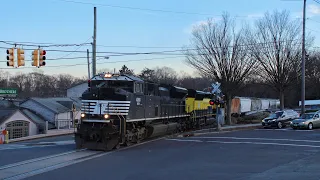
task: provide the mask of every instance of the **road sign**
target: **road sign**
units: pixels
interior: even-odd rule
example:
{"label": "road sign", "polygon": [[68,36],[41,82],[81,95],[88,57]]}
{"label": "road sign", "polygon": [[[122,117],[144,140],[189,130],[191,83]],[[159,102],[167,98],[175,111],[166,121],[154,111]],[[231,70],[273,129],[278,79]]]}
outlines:
{"label": "road sign", "polygon": [[221,85],[222,84],[217,82],[210,85],[213,87],[213,88],[211,92],[212,94],[217,93],[221,93],[221,90],[219,88]]}
{"label": "road sign", "polygon": [[11,88],[0,88],[0,97],[16,97],[17,95],[17,89]]}

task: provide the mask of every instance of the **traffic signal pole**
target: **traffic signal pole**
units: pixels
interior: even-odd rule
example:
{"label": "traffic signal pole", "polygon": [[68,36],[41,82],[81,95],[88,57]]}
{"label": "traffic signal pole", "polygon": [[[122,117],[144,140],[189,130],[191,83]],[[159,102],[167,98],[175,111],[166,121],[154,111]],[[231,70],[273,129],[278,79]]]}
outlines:
{"label": "traffic signal pole", "polygon": [[92,52],[92,78],[96,73],[96,31],[97,33],[96,24],[96,7],[94,7],[94,28],[93,37]]}
{"label": "traffic signal pole", "polygon": [[301,71],[302,77],[301,82],[302,80],[301,87],[301,114],[302,116],[305,112],[305,58],[306,54],[305,47],[305,22],[306,16],[306,0],[304,0],[303,11],[303,26],[302,43],[302,61],[301,66],[302,64]]}

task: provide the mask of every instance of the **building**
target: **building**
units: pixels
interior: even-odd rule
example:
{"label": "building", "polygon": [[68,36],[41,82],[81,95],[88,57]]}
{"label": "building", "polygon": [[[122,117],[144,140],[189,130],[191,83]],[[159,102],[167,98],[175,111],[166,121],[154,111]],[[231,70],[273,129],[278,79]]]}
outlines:
{"label": "building", "polygon": [[[51,124],[52,124],[57,128],[64,128],[73,124],[73,118],[76,119],[80,119],[80,114],[81,103],[80,99],[76,98],[30,98],[20,103],[20,107],[27,109],[38,114]],[[76,111],[73,114],[73,106],[75,106]]]}
{"label": "building", "polygon": [[[9,132],[9,139],[19,138],[27,136],[34,135],[38,134],[39,130],[38,123],[24,113],[24,110],[20,109],[16,107],[17,108],[1,108],[0,111],[0,131],[1,131],[5,129]],[[32,114],[31,112],[28,113]]]}
{"label": "building", "polygon": [[[320,109],[320,100],[305,100],[305,108],[308,109]],[[301,106],[301,101],[299,101],[299,106]]]}
{"label": "building", "polygon": [[72,98],[80,98],[82,96],[83,92],[85,92],[86,91],[88,87],[88,83],[82,83],[77,85],[76,85],[68,89],[67,90],[67,97]]}

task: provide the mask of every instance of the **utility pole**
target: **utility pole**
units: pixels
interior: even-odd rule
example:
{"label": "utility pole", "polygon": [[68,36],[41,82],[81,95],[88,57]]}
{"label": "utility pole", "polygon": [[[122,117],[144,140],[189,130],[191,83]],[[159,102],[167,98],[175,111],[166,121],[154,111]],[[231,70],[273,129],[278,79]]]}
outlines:
{"label": "utility pole", "polygon": [[306,8],[306,0],[304,0],[303,11],[303,26],[302,43],[302,65],[301,70],[302,76],[301,93],[301,114],[302,116],[305,112],[305,58],[306,54],[305,47],[305,30]]}
{"label": "utility pole", "polygon": [[97,20],[96,15],[96,7],[94,7],[94,28],[93,37],[92,52],[92,71],[93,75],[92,78],[95,74],[96,76],[96,21],[97,23],[96,18]]}
{"label": "utility pole", "polygon": [[87,56],[88,70],[88,80],[90,80],[90,67],[89,54],[89,49],[87,49]]}

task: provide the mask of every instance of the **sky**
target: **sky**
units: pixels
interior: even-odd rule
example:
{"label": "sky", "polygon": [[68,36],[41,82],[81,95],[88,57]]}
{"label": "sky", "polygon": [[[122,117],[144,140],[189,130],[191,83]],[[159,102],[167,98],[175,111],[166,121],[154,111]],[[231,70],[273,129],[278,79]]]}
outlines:
{"label": "sky", "polygon": [[[77,77],[88,76],[86,49],[90,50],[90,63],[92,48],[90,44],[79,46],[73,46],[92,42],[93,30],[93,7],[97,6],[97,70],[108,69],[119,69],[124,64],[138,74],[144,67],[151,68],[166,66],[171,67],[179,73],[182,71],[193,76],[196,70],[188,66],[184,61],[184,56],[179,52],[172,54],[115,56],[116,53],[152,52],[180,50],[182,46],[189,46],[192,28],[196,25],[203,23],[209,18],[219,19],[223,12],[228,12],[231,16],[236,17],[239,25],[243,22],[252,22],[263,16],[264,12],[285,9],[291,12],[292,18],[302,18],[303,0],[293,0],[192,0],[164,0],[160,1],[140,0],[120,0],[116,1],[104,0],[18,0],[2,2],[0,14],[2,25],[0,29],[0,70],[11,74],[41,71],[45,74],[70,74]],[[316,37],[314,46],[320,46],[319,28],[320,22],[320,4],[312,0],[307,0],[307,13],[306,30]],[[25,67],[13,68],[6,67],[6,48],[14,47],[10,43],[25,44],[16,46],[25,48]],[[50,43],[51,47],[42,47],[47,53],[46,67],[37,68],[31,66],[31,50]],[[61,52],[62,50],[71,52]]]}

